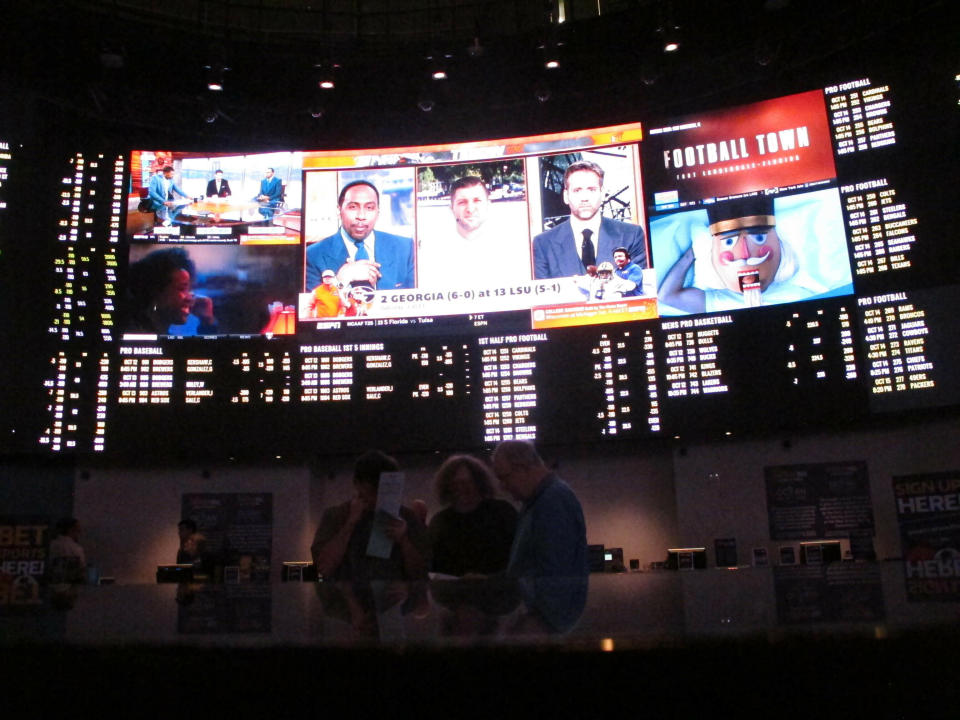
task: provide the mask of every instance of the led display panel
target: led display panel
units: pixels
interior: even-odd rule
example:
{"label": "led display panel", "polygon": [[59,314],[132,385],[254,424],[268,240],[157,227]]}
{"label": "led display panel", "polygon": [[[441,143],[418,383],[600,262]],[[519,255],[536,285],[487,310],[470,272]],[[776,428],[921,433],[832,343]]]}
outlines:
{"label": "led display panel", "polygon": [[372,445],[398,450],[477,449],[511,437],[554,443],[752,434],[863,422],[887,413],[960,403],[953,353],[958,341],[957,289],[945,267],[951,251],[939,237],[950,216],[912,167],[938,153],[917,119],[918,98],[904,85],[861,76],[818,89],[628,124],[543,135],[400,147],[226,153],[156,147],[72,156],[62,174],[51,272],[53,287],[43,388],[48,405],[36,439],[41,450],[144,457],[255,456],[351,452]]}

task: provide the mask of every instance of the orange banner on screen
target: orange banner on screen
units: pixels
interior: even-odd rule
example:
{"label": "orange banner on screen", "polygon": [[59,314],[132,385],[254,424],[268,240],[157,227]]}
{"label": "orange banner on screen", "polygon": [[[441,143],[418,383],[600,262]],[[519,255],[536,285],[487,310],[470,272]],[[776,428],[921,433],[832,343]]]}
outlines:
{"label": "orange banner on screen", "polygon": [[[483,149],[483,155],[488,158],[503,157],[550,152],[569,151],[574,147],[578,148],[638,142],[645,136],[641,123],[629,123],[582,130],[457,143],[365,149],[313,151],[303,153],[303,169],[322,169],[360,167],[368,166],[372,157],[390,155],[406,156],[417,155],[429,156],[441,152],[454,157],[472,157],[478,150]],[[410,162],[411,157],[405,157],[404,162]]]}
{"label": "orange banner on screen", "polygon": [[533,308],[531,313],[532,329],[544,329],[624,322],[658,318],[657,299],[649,297],[637,297],[597,303],[571,303]]}

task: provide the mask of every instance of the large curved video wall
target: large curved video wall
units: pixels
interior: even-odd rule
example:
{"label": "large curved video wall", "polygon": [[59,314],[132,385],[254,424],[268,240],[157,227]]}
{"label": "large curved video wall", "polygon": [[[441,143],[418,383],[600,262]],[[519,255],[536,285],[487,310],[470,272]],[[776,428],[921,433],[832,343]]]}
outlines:
{"label": "large curved video wall", "polygon": [[[960,399],[954,355],[960,324],[952,311],[960,297],[948,267],[954,244],[942,236],[951,215],[931,189],[929,161],[937,155],[929,131],[952,112],[949,99],[920,97],[881,78],[860,77],[805,92],[686,115],[581,131],[460,143],[341,151],[223,152],[157,147],[74,154],[63,168],[50,269],[53,280],[43,384],[45,411],[32,445],[38,450],[138,457],[263,457],[348,452],[371,445],[406,451],[478,448],[511,437],[558,443],[669,437],[741,435],[862,421],[887,412],[957,404]],[[956,158],[941,157],[940,176],[956,174]]]}

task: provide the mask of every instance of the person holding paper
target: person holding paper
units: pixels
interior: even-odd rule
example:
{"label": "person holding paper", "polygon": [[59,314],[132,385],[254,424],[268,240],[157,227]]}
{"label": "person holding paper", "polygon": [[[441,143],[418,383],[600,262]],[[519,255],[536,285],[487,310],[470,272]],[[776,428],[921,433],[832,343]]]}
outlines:
{"label": "person holding paper", "polygon": [[[354,469],[355,495],[350,501],[325,510],[310,550],[318,572],[325,580],[362,582],[376,580],[426,580],[426,536],[424,527],[413,511],[404,506],[398,506],[397,516],[377,509],[381,480],[390,480],[389,489],[399,489],[398,478],[383,475],[399,472],[399,465],[395,459],[379,451],[369,450],[357,459]],[[380,507],[385,505],[385,498],[381,498]]]}

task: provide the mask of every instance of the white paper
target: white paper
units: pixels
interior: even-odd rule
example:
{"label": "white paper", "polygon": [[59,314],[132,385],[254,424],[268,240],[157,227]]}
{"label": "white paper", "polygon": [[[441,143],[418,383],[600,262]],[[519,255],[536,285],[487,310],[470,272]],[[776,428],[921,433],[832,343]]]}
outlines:
{"label": "white paper", "polygon": [[[405,478],[403,472],[387,472],[380,475],[377,499],[375,507],[375,512],[383,511],[394,517],[399,517],[399,513]],[[375,519],[366,551],[367,556],[376,557],[384,559],[389,558],[393,548],[393,543],[385,534],[379,519]]]}

